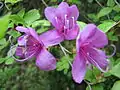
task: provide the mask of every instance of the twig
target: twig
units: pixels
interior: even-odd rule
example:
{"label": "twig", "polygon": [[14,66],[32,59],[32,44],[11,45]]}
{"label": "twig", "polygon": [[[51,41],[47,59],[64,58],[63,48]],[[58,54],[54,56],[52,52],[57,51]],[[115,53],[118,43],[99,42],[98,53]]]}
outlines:
{"label": "twig", "polygon": [[1,1],[0,4],[0,10],[3,6],[3,3]]}
{"label": "twig", "polygon": [[91,83],[87,82],[89,81],[84,80],[88,86],[89,88],[89,90],[92,90],[91,85]]}
{"label": "twig", "polygon": [[[68,57],[68,56],[65,51],[64,47],[60,44],[59,44],[61,49],[66,57]],[[72,68],[72,64],[68,59],[68,61]]]}
{"label": "twig", "polygon": [[119,7],[120,9],[120,4],[115,0],[114,0],[115,2]]}
{"label": "twig", "polygon": [[48,6],[44,0],[42,0],[43,3],[47,8]]}

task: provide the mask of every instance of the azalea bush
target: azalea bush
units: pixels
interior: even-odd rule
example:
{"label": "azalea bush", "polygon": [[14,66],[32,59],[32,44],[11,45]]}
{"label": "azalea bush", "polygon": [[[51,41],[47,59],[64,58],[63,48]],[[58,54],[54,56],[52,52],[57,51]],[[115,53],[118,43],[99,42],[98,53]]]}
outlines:
{"label": "azalea bush", "polygon": [[18,89],[27,90],[75,90],[119,90],[120,86],[120,71],[119,73],[120,65],[120,35],[119,31],[120,27],[120,1],[118,0],[64,0],[4,0],[0,0],[0,66],[0,89],[3,90],[20,90]]}

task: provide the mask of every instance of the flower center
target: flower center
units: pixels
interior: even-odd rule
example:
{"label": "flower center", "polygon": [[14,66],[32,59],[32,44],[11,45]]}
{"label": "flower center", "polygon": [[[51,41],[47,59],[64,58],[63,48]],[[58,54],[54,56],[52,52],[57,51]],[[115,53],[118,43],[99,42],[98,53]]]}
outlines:
{"label": "flower center", "polygon": [[59,20],[58,16],[57,18],[56,16],[55,19],[57,26],[60,26],[61,23],[59,22],[62,22],[63,26],[62,25],[63,31],[64,32],[66,31],[64,30],[69,30],[73,28],[75,25],[75,18],[74,17],[68,18],[67,14],[64,15],[64,20]]}

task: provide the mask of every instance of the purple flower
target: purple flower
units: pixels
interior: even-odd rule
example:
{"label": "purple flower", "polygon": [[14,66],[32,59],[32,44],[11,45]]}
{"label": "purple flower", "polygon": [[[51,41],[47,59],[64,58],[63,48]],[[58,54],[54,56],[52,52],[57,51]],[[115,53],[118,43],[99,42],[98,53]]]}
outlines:
{"label": "purple flower", "polygon": [[75,82],[80,83],[81,83],[81,82],[84,78],[86,72],[86,68],[87,64],[92,64],[102,71],[103,72],[104,72],[108,69],[107,65],[108,67],[108,62],[106,58],[105,52],[101,50],[97,49],[98,48],[102,48],[106,45],[108,44],[108,40],[105,34],[106,33],[104,33],[97,28],[94,24],[88,24],[78,36],[76,44],[77,51],[76,52],[77,54],[74,61],[73,62],[72,68],[72,72],[73,80],[74,78]]}
{"label": "purple flower", "polygon": [[46,70],[46,71],[55,69],[56,67],[56,60],[51,53],[47,51],[45,45],[44,47],[44,42],[42,42],[42,41],[37,34],[32,28],[25,28],[21,26],[17,26],[19,27],[16,27],[16,31],[17,30],[21,32],[22,32],[26,33],[22,36],[18,38],[18,46],[16,50],[16,55],[20,57],[21,58],[23,59],[21,60],[17,59],[17,61],[24,61],[29,59],[33,57],[36,57],[36,65],[42,70]]}
{"label": "purple flower", "polygon": [[73,5],[69,7],[69,5],[67,3],[63,2],[58,6],[58,8],[51,7],[47,7],[45,10],[45,14],[46,18],[50,21],[55,28],[54,30],[50,30],[46,32],[39,36],[41,37],[39,38],[43,37],[41,38],[45,37],[49,37],[44,39],[46,41],[45,44],[47,47],[48,43],[51,43],[51,46],[54,45],[58,44],[64,40],[72,40],[76,38],[78,34],[79,30],[79,28],[76,22],[79,15],[79,12],[76,6],[77,5]]}

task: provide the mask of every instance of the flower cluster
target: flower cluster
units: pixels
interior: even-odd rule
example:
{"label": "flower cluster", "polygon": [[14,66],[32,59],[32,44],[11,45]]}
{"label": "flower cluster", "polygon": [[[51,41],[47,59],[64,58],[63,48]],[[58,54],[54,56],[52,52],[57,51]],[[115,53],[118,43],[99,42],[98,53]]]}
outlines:
{"label": "flower cluster", "polygon": [[84,78],[86,71],[86,69],[87,65],[91,64],[95,66],[103,72],[105,72],[108,68],[108,64],[107,58],[104,51],[103,51],[98,48],[103,48],[104,46],[108,44],[108,40],[105,34],[100,30],[93,24],[89,24],[81,31],[78,26],[76,21],[77,21],[79,14],[78,7],[77,9],[76,5],[69,6],[66,2],[62,2],[57,8],[51,7],[47,7],[45,10],[45,15],[47,19],[51,22],[54,27],[54,29],[52,30],[48,30],[48,31],[43,33],[40,35],[37,34],[34,29],[30,28],[26,28],[21,26],[17,26],[16,29],[17,30],[24,33],[25,34],[18,38],[18,46],[16,50],[16,56],[18,56],[22,59],[21,60],[17,59],[17,61],[24,61],[28,60],[33,57],[36,57],[36,65],[42,70],[48,71],[50,70],[54,70],[56,67],[56,60],[54,56],[49,52],[48,52],[46,48],[56,45],[65,40],[72,40],[76,39],[76,55],[72,65],[72,75],[75,82],[80,83]]}

